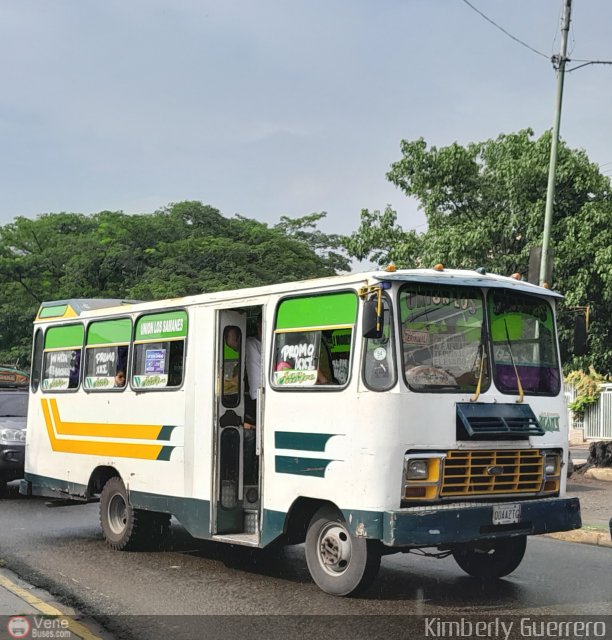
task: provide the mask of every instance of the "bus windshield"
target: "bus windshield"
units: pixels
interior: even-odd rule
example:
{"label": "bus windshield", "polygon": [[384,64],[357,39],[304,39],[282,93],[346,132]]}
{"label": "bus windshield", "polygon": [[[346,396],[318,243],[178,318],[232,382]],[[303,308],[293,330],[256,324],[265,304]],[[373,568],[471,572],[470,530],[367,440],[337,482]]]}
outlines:
{"label": "bus windshield", "polygon": [[560,390],[560,374],[558,361],[552,308],[545,300],[524,294],[502,290],[494,290],[489,293],[488,302],[495,384],[501,392],[514,394],[518,392],[517,376],[525,393],[551,395],[557,395]]}
{"label": "bus windshield", "polygon": [[480,389],[485,390],[490,383],[488,359],[483,330],[484,304],[482,291],[476,288],[418,283],[407,283],[400,288],[399,303],[404,376],[409,388],[416,391],[474,392],[480,380]]}

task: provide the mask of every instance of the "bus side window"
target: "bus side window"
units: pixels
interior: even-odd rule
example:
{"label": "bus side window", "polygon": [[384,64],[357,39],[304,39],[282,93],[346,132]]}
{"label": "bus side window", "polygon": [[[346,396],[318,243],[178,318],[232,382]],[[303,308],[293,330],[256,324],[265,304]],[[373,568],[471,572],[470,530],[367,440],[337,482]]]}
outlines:
{"label": "bus side window", "polygon": [[131,383],[132,387],[137,390],[175,389],[182,385],[184,376],[185,346],[188,326],[188,315],[183,309],[161,313],[141,316],[137,321],[134,341]]}
{"label": "bus side window", "polygon": [[223,406],[228,407],[235,407],[239,405],[242,391],[242,382],[240,374],[241,370],[242,337],[242,333],[239,326],[229,325],[225,327],[223,335],[223,360],[222,399]]}
{"label": "bus side window", "polygon": [[43,333],[41,329],[37,329],[34,340],[33,352],[31,370],[31,389],[33,392],[37,391],[40,384],[42,372],[43,342]]}
{"label": "bus side window", "polygon": [[274,335],[274,351],[272,363],[272,385],[277,388],[297,387],[314,389],[343,387],[348,384],[353,350],[353,339],[358,303],[355,292],[342,292],[338,293],[284,299],[278,306]]}
{"label": "bus side window", "polygon": [[126,378],[128,361],[129,343],[131,339],[132,323],[129,318],[121,318],[117,319],[97,321],[88,324],[84,368],[84,387],[86,391],[122,391],[126,386]]}
{"label": "bus side window", "polygon": [[366,386],[373,391],[386,391],[396,384],[395,346],[393,336],[393,326],[391,310],[387,298],[383,298],[383,332],[381,337],[376,339],[364,338],[363,373],[363,379]]}
{"label": "bus side window", "polygon": [[78,388],[80,379],[82,346],[84,335],[84,327],[80,324],[48,328],[45,337],[45,347],[43,364],[42,385],[43,391],[72,391]]}

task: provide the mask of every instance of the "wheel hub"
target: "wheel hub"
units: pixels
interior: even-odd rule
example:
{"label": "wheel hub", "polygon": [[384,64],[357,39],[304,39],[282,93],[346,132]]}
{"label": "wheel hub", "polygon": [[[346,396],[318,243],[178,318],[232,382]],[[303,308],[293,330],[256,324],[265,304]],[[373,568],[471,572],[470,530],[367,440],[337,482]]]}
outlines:
{"label": "wheel hub", "polygon": [[321,533],[319,539],[319,556],[321,564],[327,572],[335,575],[345,572],[350,562],[351,554],[351,546],[350,537],[347,531],[339,525],[333,524],[324,529]]}
{"label": "wheel hub", "polygon": [[111,499],[108,506],[108,522],[111,529],[114,533],[118,535],[122,534],[125,529],[127,522],[127,506],[122,496],[116,493]]}

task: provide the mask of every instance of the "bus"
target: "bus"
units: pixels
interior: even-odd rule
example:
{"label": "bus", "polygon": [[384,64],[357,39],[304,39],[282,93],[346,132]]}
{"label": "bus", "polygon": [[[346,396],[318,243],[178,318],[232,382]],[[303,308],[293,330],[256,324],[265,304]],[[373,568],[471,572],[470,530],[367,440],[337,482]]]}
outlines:
{"label": "bus", "polygon": [[[342,596],[357,593],[373,581],[385,554],[414,551],[437,557],[453,556],[460,568],[478,579],[501,578],[518,568],[529,536],[581,527],[579,500],[565,497],[568,432],[555,315],[559,293],[509,277],[436,265],[435,269],[382,270],[151,302],[78,299],[42,303],[35,320],[23,494],[85,503],[98,500],[103,537],[113,550],[160,548],[169,533],[172,516],[195,538],[259,548],[304,543],[306,562],[314,582],[326,593]],[[255,363],[248,347],[255,339],[260,356]]]}

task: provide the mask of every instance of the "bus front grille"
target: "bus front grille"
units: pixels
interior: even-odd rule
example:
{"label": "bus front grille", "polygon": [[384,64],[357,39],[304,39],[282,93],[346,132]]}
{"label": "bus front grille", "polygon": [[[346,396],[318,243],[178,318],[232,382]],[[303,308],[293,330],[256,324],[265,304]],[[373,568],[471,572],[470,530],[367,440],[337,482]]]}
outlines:
{"label": "bus front grille", "polygon": [[536,493],[541,490],[544,470],[544,459],[539,450],[531,449],[527,450],[467,451],[449,451],[445,459],[440,497],[445,497],[496,494]]}

